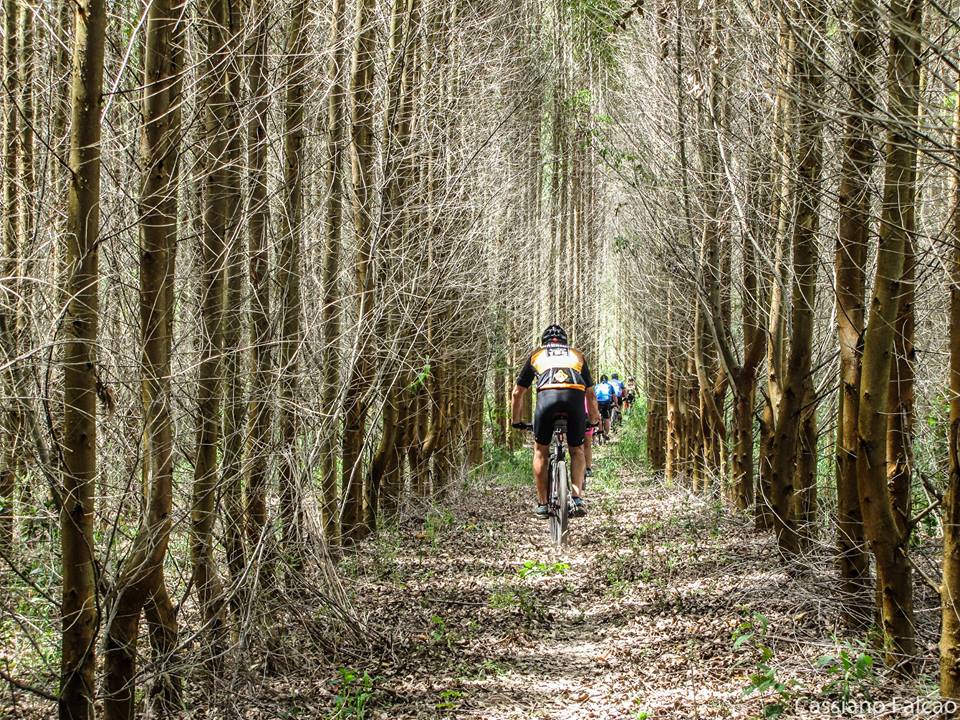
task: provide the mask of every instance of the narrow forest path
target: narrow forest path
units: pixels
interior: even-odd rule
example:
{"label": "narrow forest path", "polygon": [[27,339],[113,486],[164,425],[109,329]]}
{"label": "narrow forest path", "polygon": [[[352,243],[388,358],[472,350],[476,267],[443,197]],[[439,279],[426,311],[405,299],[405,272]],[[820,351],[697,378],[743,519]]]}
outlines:
{"label": "narrow forest path", "polygon": [[[287,717],[442,718],[637,718],[641,720],[764,717],[764,706],[780,699],[775,692],[744,693],[761,662],[762,647],[769,647],[776,680],[788,687],[783,717],[831,717],[816,706],[830,701],[820,691],[833,677],[815,668],[818,657],[835,652],[836,607],[823,596],[787,577],[776,561],[771,537],[754,531],[749,521],[655,479],[609,469],[588,488],[590,515],[575,522],[570,547],[559,552],[549,544],[546,524],[532,517],[532,490],[517,471],[508,479],[476,481],[454,509],[430,509],[382,532],[378,539],[342,563],[347,586],[354,589],[357,608],[384,637],[370,655],[345,666],[341,657],[327,678],[312,678],[287,696]],[[735,647],[734,632],[745,622],[753,622],[748,639]],[[868,680],[853,679],[848,685],[855,695]]]}

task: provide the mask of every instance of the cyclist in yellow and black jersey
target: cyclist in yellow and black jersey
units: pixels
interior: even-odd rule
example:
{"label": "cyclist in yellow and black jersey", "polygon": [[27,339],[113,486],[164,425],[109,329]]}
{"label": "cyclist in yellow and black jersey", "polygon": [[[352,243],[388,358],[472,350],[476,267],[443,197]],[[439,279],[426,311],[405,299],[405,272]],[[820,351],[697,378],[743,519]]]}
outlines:
{"label": "cyclist in yellow and black jersey", "polygon": [[542,335],[543,346],[534,351],[527,359],[517,378],[512,397],[513,428],[524,428],[520,421],[524,396],[536,379],[537,391],[536,407],[533,424],[535,437],[534,470],[538,496],[537,517],[548,518],[547,502],[549,451],[555,417],[562,414],[567,417],[567,445],[570,452],[574,510],[577,515],[585,513],[582,496],[585,461],[583,449],[588,412],[585,408],[584,397],[592,424],[599,421],[599,412],[593,389],[593,379],[584,355],[578,350],[569,346],[566,332],[559,325],[550,325]]}

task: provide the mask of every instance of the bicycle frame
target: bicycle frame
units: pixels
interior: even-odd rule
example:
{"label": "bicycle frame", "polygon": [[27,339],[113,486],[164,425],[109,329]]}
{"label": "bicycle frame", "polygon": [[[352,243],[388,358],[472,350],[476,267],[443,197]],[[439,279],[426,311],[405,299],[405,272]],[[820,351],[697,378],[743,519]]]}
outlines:
{"label": "bicycle frame", "polygon": [[567,537],[570,499],[572,492],[570,471],[567,466],[565,438],[566,434],[566,418],[559,418],[554,421],[553,443],[550,456],[549,471],[548,503],[550,514],[550,521],[551,537],[558,546],[566,543]]}

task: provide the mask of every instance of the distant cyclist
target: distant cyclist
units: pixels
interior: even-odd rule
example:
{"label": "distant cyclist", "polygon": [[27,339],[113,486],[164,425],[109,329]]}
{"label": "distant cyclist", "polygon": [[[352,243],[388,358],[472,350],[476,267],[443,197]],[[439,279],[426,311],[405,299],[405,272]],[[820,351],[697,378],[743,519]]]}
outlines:
{"label": "distant cyclist", "polygon": [[[545,520],[550,516],[547,501],[550,445],[556,416],[565,415],[567,419],[566,440],[571,459],[571,470],[573,511],[575,515],[583,515],[585,510],[582,498],[585,469],[585,460],[583,448],[588,413],[593,424],[600,419],[593,387],[594,383],[585,358],[580,351],[569,346],[566,332],[559,325],[551,325],[542,334],[542,345],[528,357],[516,380],[512,395],[512,426],[517,429],[525,428],[521,419],[524,397],[536,378],[537,383],[536,406],[534,421],[535,446],[533,468],[538,498],[537,517]],[[584,398],[588,402],[585,411]]]}
{"label": "distant cyclist", "polygon": [[606,375],[602,375],[598,384],[594,387],[594,391],[597,401],[602,424],[602,431],[608,438],[610,434],[610,428],[611,414],[616,398],[614,386],[610,382]]}
{"label": "distant cyclist", "polygon": [[619,427],[619,424],[622,419],[622,410],[624,394],[624,385],[617,373],[613,373],[611,377],[610,382],[614,389],[615,397],[613,410],[611,414],[611,421]]}
{"label": "distant cyclist", "polygon": [[634,377],[629,377],[625,385],[624,392],[624,397],[623,404],[625,413],[631,408],[632,408],[636,400],[637,389],[636,382]]}

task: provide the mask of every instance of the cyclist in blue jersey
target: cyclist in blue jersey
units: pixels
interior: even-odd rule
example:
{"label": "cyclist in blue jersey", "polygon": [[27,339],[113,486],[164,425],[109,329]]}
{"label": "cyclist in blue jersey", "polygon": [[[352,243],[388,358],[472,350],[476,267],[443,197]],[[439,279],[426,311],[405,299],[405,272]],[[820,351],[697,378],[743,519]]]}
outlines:
{"label": "cyclist in blue jersey", "polygon": [[614,386],[610,382],[606,375],[601,375],[600,382],[594,388],[603,427],[603,433],[609,438],[611,414],[616,398]]}
{"label": "cyclist in blue jersey", "polygon": [[610,383],[614,388],[617,399],[617,405],[621,404],[624,396],[624,383],[619,378],[618,373],[613,373],[610,380]]}

